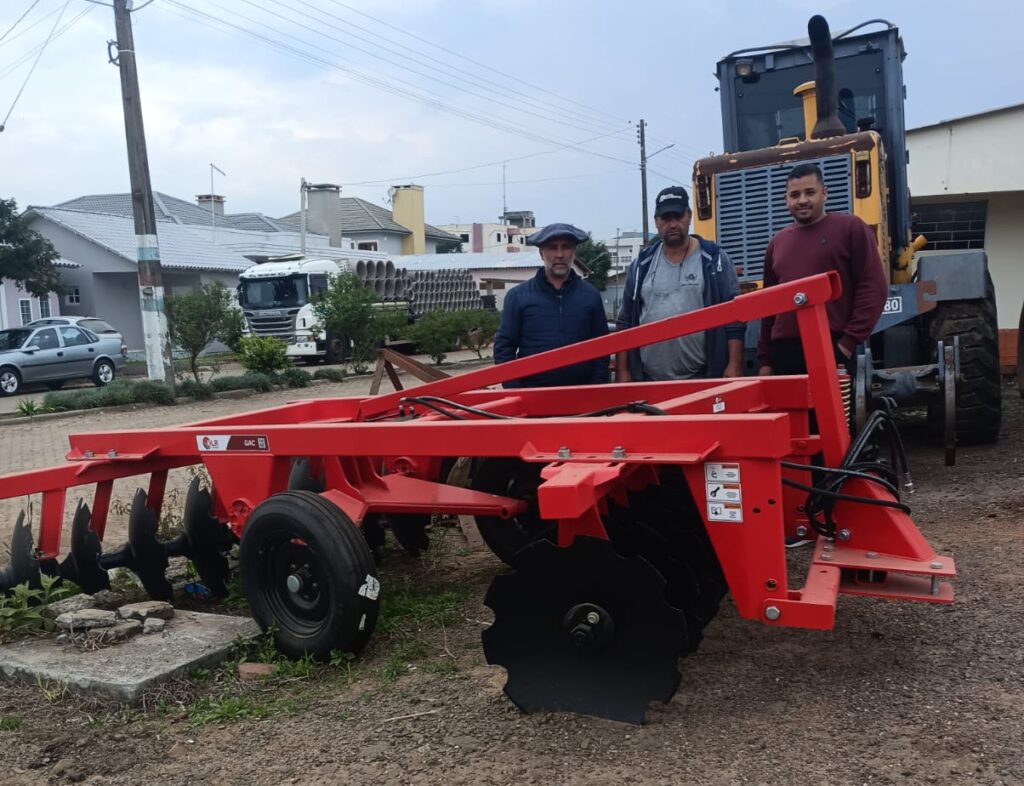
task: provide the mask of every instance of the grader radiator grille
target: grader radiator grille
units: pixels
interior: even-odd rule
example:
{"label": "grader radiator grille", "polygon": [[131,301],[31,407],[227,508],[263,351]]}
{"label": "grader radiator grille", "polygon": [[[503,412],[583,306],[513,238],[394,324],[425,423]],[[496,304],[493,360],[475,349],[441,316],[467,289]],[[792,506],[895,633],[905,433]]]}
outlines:
{"label": "grader radiator grille", "polygon": [[849,156],[841,155],[811,160],[773,165],[724,173],[716,176],[716,239],[737,266],[741,266],[740,280],[759,280],[763,277],[764,256],[769,240],[777,232],[793,222],[785,204],[786,177],[797,163],[817,164],[822,170],[829,196],[826,207],[828,212],[848,213],[852,211],[852,182]]}

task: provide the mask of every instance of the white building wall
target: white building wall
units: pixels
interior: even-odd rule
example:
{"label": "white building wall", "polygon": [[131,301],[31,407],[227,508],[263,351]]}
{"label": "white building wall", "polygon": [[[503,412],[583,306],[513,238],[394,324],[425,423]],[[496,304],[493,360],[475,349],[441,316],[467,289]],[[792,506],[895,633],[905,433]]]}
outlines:
{"label": "white building wall", "polygon": [[988,256],[990,271],[995,285],[999,325],[1000,329],[1017,329],[1024,296],[1024,218],[1024,191],[993,195],[988,201],[985,250]]}
{"label": "white building wall", "polygon": [[908,173],[913,203],[944,201],[985,201],[987,205],[985,245],[990,271],[995,285],[1000,329],[1017,329],[1024,294],[1024,157],[1019,154],[1019,139],[1024,133],[1024,105],[907,131],[907,142],[910,161]]}
{"label": "white building wall", "polygon": [[973,194],[1024,190],[1024,157],[1019,154],[1019,140],[1024,130],[1024,105],[1005,110],[978,115],[908,131],[907,142],[910,153],[909,178],[911,194],[916,197],[956,194]]}

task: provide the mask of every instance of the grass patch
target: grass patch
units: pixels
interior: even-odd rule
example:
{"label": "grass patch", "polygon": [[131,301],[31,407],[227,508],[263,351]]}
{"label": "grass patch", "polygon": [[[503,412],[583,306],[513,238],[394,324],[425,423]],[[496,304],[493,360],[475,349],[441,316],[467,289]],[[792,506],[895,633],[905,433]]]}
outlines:
{"label": "grass patch", "polygon": [[23,719],[16,717],[9,716],[5,717],[0,717],[0,731],[15,731],[20,729],[23,725]]}
{"label": "grass patch", "polygon": [[272,712],[272,705],[247,695],[234,695],[227,690],[216,697],[202,697],[188,707],[188,716],[193,728],[213,723],[222,723],[250,719],[259,719],[267,717]]}
{"label": "grass patch", "polygon": [[[416,582],[406,578],[388,586],[382,597],[382,604],[376,630],[387,642],[386,659],[380,673],[381,682],[391,684],[417,667],[420,661],[431,659],[425,669],[433,673],[451,673],[455,670],[454,655],[448,650],[446,629],[457,621],[460,607],[471,594],[470,589],[463,586]],[[445,660],[452,665],[439,665]]]}

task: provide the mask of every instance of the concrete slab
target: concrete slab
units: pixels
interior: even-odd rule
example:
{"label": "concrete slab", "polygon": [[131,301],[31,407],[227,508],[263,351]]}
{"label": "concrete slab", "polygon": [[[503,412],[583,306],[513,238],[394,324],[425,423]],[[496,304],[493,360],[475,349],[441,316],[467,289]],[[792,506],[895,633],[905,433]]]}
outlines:
{"label": "concrete slab", "polygon": [[103,695],[126,702],[138,701],[144,691],[162,681],[198,668],[208,667],[226,659],[234,642],[240,637],[251,637],[260,633],[257,624],[249,618],[179,611],[160,634],[135,637],[113,646],[84,652],[69,644],[58,644],[51,638],[27,640],[0,646],[0,676],[34,682],[58,682],[77,692]]}

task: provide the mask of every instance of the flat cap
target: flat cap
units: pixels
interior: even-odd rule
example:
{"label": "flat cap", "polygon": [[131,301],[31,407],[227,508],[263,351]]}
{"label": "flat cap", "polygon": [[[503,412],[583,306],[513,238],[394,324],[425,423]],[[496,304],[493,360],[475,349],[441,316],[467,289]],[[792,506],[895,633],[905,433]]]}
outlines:
{"label": "flat cap", "polygon": [[546,226],[541,230],[527,237],[526,244],[533,246],[540,246],[554,239],[564,237],[571,240],[577,244],[584,242],[589,238],[588,234],[582,230],[568,223],[554,223]]}

